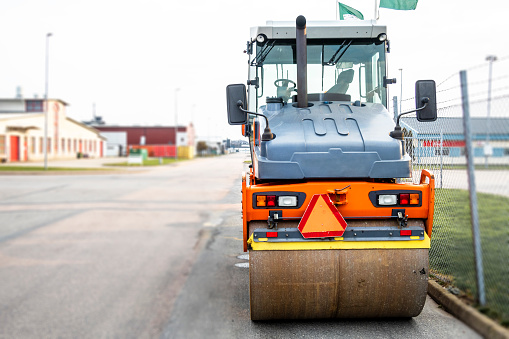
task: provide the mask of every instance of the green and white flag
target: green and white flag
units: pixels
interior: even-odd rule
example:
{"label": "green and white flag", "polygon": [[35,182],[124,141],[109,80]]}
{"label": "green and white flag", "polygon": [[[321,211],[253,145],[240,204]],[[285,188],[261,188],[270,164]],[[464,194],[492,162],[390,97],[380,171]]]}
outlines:
{"label": "green and white flag", "polygon": [[381,8],[385,8],[399,10],[415,10],[418,2],[418,0],[380,0],[380,6]]}
{"label": "green and white flag", "polygon": [[358,20],[364,20],[364,18],[363,14],[359,11],[353,8],[338,2],[339,12],[339,16],[340,20],[353,20],[351,19]]}

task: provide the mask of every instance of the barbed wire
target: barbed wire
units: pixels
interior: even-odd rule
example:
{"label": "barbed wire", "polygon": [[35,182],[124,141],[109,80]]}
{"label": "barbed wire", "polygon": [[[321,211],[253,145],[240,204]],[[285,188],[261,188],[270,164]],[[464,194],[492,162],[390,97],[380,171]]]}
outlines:
{"label": "barbed wire", "polygon": [[[498,96],[491,98],[491,100],[496,102],[496,101],[505,99],[509,99],[509,94],[505,94],[507,95]],[[442,110],[446,110],[454,108],[457,108],[461,106],[461,102],[460,104],[441,107],[438,109]],[[487,100],[485,99],[480,99],[482,100],[470,101],[469,100],[470,105],[473,105],[487,102]],[[439,103],[442,103],[449,102],[457,100],[457,101],[461,101],[461,98],[455,98],[453,99],[445,100]]]}
{"label": "barbed wire", "polygon": [[[481,80],[473,81],[469,81],[468,84],[469,88],[483,85],[487,85],[490,81],[489,79],[483,79]],[[444,89],[437,90],[437,94],[444,94],[452,91],[461,89],[461,83]],[[494,82],[496,86],[501,81],[509,79],[509,74],[504,75],[498,76],[491,78],[492,86]],[[459,82],[459,72],[456,72],[448,77],[437,86],[437,88],[456,76]],[[497,87],[492,88],[492,93],[500,92],[509,89],[509,86],[505,86],[503,87]],[[488,65],[487,63],[470,67],[466,70],[467,72],[481,68]],[[469,94],[469,96],[473,97],[477,97],[481,95],[486,95],[487,88],[486,91]],[[439,103],[449,102],[462,99],[458,97],[445,100],[441,100]],[[411,98],[401,99],[401,103],[415,100],[415,97],[409,97]],[[509,56],[505,56],[497,60],[499,62],[509,60]]]}
{"label": "barbed wire", "polygon": [[[485,63],[472,66],[472,67],[465,69],[466,72],[478,69],[489,66],[489,62],[485,62]],[[444,80],[437,85],[437,88],[452,78],[460,74],[458,73],[460,72],[455,72],[449,76]],[[509,60],[509,55],[498,58],[499,59],[495,62],[501,63],[499,62],[504,62],[507,60]]]}
{"label": "barbed wire", "polygon": [[[437,105],[444,105],[442,104],[453,102],[457,100],[458,104],[446,106],[439,107],[440,110],[448,109],[461,106],[461,102],[462,98],[460,97],[454,97],[454,98],[443,100],[437,102]],[[495,96],[491,98],[492,102],[496,102],[496,101],[505,99],[509,99],[509,94],[505,94],[503,95]],[[469,101],[471,105],[487,102],[487,98],[483,98],[485,99],[469,100]],[[483,95],[484,97],[485,93],[478,93],[474,94],[469,94],[469,98],[476,98],[482,95]],[[407,99],[401,101],[403,102],[409,101],[415,98],[410,98],[412,99]],[[500,90],[504,89],[508,89],[509,91],[509,86],[502,88]]]}
{"label": "barbed wire", "polygon": [[[505,95],[493,97],[490,99],[493,101],[495,101],[503,99],[509,99],[509,94],[507,94]],[[473,101],[470,101],[471,106],[472,105],[480,103],[487,102],[487,100],[485,99],[481,100]]]}

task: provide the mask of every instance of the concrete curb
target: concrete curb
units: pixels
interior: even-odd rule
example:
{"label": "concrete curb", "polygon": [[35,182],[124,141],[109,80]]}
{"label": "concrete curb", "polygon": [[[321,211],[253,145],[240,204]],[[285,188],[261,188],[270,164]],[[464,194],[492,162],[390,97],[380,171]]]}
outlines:
{"label": "concrete curb", "polygon": [[463,302],[454,295],[449,292],[443,287],[433,280],[429,280],[428,285],[428,293],[438,304],[442,305],[445,309],[484,337],[487,338],[505,339],[509,338],[509,331],[494,321]]}

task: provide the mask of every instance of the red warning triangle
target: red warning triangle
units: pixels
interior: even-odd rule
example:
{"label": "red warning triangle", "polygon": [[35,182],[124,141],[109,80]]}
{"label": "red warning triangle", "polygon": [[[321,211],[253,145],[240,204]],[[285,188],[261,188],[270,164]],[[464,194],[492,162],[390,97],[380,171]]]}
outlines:
{"label": "red warning triangle", "polygon": [[327,194],[315,194],[312,198],[298,226],[298,228],[304,238],[338,237],[342,236],[347,226],[347,223],[334,205]]}

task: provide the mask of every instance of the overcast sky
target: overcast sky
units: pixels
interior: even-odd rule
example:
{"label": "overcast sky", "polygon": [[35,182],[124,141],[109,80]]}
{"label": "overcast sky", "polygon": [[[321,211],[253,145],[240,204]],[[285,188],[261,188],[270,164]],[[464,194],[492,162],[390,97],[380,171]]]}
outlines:
{"label": "overcast sky", "polygon": [[[108,124],[171,125],[175,124],[175,98],[177,94],[178,120],[181,125],[194,121],[199,137],[240,137],[240,127],[227,125],[225,88],[228,83],[244,83],[247,79],[247,57],[243,53],[251,26],[264,25],[267,20],[293,20],[302,13],[309,20],[336,20],[335,2],[330,0],[264,0],[254,1],[232,0],[161,1],[63,0],[1,0],[0,5],[0,98],[13,98],[16,94],[16,87],[21,85],[25,98],[44,95],[45,73],[44,69],[46,33],[51,32],[50,55],[49,97],[61,99],[70,104],[67,115],[78,120],[91,120],[94,102],[97,112]],[[487,0],[480,2],[452,0],[420,0],[415,11],[400,11],[380,9],[379,23],[386,24],[391,45],[388,76],[398,78],[398,84],[392,86],[390,95],[400,95],[400,68],[403,69],[403,98],[412,98],[416,79],[434,79],[438,84],[460,70],[483,64],[487,55],[494,54],[500,58],[509,56],[506,23],[509,5],[499,0]],[[367,20],[374,16],[374,1],[342,1],[361,11]]]}

